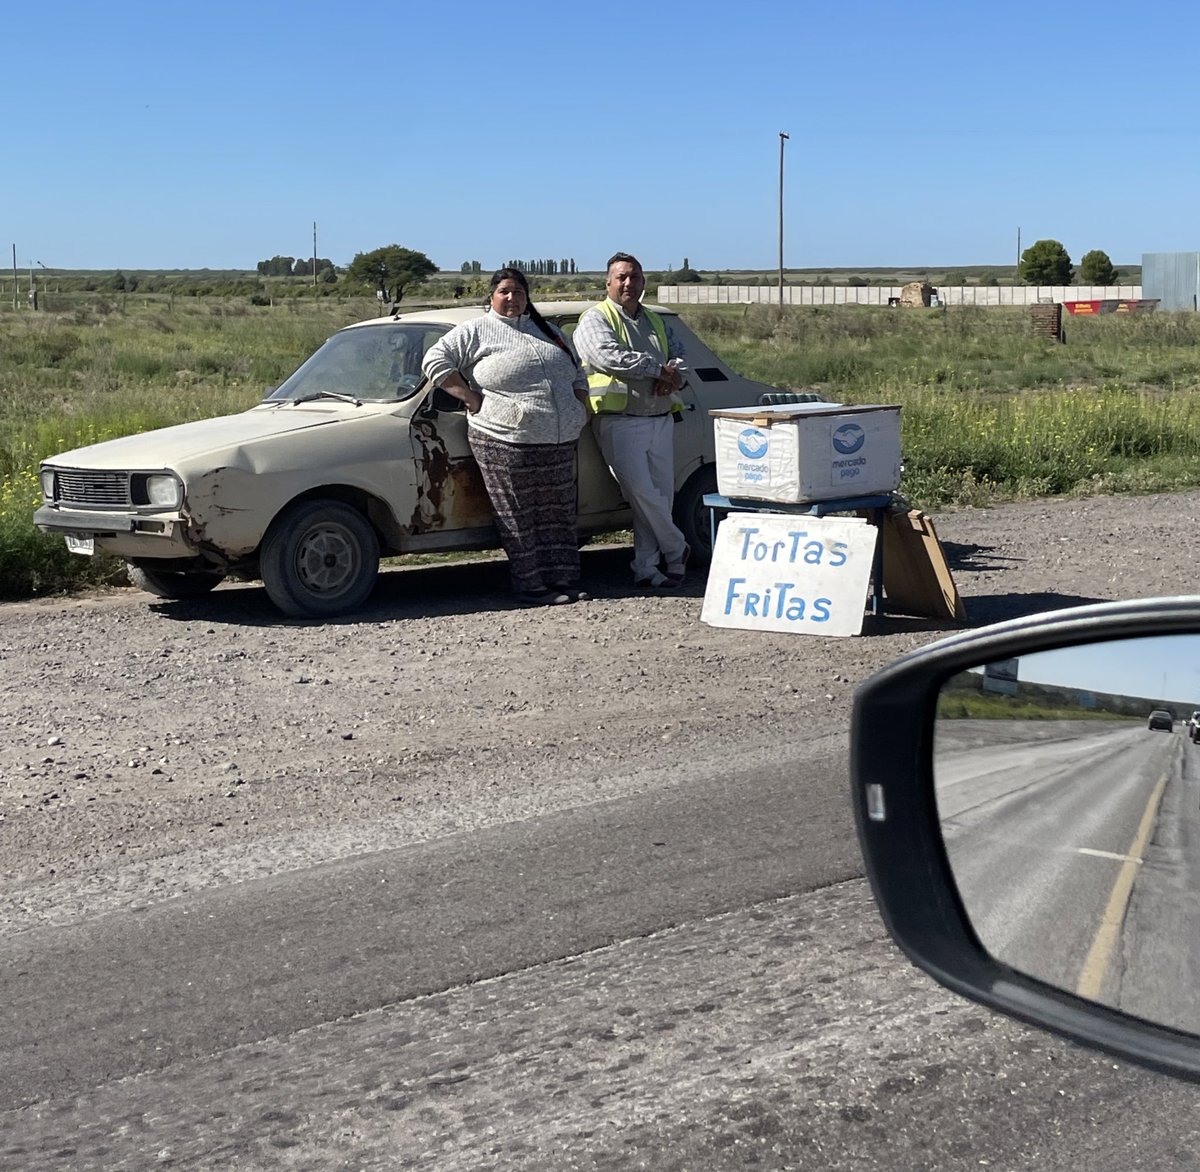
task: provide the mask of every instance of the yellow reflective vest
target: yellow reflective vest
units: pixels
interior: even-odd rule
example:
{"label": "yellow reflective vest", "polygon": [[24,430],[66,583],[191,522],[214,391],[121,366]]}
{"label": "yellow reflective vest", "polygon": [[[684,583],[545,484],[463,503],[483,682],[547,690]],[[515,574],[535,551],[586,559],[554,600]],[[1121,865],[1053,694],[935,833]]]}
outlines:
{"label": "yellow reflective vest", "polygon": [[[601,372],[593,372],[588,377],[589,393],[588,400],[592,413],[623,413],[628,400],[628,385],[615,376]],[[622,315],[616,307],[606,298],[596,306],[609,323],[621,345],[629,349],[629,337]],[[664,364],[669,358],[669,343],[664,322],[659,315],[643,306],[641,312],[645,314],[652,327],[661,349]],[[682,403],[676,399],[672,405],[672,412],[682,412]]]}

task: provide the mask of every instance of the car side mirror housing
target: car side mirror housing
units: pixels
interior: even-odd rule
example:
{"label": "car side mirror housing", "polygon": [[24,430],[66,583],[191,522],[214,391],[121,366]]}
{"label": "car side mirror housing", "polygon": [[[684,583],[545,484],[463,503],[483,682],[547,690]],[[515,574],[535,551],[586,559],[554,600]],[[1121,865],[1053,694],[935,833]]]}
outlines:
{"label": "car side mirror housing", "polygon": [[855,816],[869,880],[888,931],[910,960],[949,989],[1009,1016],[1162,1072],[1200,1081],[1200,742],[1200,627],[1200,598],[1171,598],[1094,605],[1029,617],[957,635],[908,655],[864,683],[856,694],[852,717],[850,770]]}

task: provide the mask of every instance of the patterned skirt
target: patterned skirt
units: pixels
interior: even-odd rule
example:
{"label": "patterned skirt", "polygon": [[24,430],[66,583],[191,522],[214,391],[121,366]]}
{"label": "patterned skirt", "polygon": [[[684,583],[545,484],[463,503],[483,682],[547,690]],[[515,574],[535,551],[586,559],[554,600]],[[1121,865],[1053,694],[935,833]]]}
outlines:
{"label": "patterned skirt", "polygon": [[513,589],[518,592],[538,592],[558,586],[573,586],[579,581],[580,565],[576,524],[576,444],[522,445],[506,443],[471,429],[468,439],[489,496],[501,542],[509,561]]}

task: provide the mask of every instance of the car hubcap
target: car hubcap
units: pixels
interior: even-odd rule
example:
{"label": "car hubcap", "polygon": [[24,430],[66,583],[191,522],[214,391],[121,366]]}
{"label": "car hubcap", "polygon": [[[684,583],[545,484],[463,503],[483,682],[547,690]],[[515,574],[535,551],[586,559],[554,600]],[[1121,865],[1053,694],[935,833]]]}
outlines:
{"label": "car hubcap", "polygon": [[296,561],[298,575],[305,588],[313,593],[330,594],[343,590],[356,579],[360,562],[358,547],[351,534],[343,527],[336,525],[324,525],[308,532],[299,545]]}

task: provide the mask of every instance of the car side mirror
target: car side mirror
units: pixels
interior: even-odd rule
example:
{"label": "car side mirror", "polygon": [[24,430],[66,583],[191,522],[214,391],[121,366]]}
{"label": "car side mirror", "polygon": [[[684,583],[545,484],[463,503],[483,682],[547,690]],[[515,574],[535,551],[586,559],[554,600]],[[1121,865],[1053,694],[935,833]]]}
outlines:
{"label": "car side mirror", "polygon": [[1200,733],[1190,717],[1200,706],[1200,597],[1103,604],[1036,616],[954,636],[903,658],[862,685],[855,697],[851,733],[851,776],[855,815],[868,876],[888,931],[911,960],[945,986],[997,1011],[1160,1071],[1200,1081],[1200,984],[1196,943],[1200,936]]}

